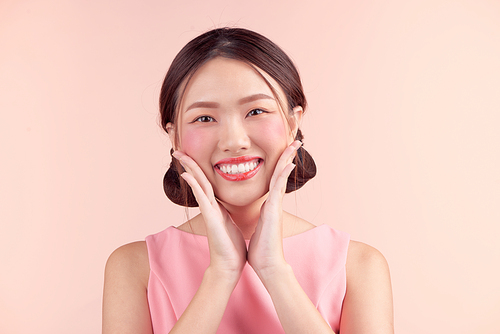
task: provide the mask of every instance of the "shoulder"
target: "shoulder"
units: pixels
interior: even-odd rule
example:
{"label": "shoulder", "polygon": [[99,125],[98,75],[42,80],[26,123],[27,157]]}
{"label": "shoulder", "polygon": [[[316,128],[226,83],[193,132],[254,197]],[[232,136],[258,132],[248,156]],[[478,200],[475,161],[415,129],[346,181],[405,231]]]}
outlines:
{"label": "shoulder", "polygon": [[372,271],[376,270],[388,271],[388,264],[385,258],[382,253],[375,248],[364,243],[356,241],[351,240],[348,247],[347,260],[346,262],[347,270],[352,272],[365,271],[369,270]]}
{"label": "shoulder", "polygon": [[391,282],[388,263],[382,253],[370,246],[360,242],[354,241],[349,242],[346,266],[346,275],[347,285],[346,294],[343,307],[341,325],[341,332],[354,332],[393,333],[393,307]]}
{"label": "shoulder", "polygon": [[117,249],[110,255],[106,264],[104,284],[103,303],[103,315],[102,319],[103,323],[103,333],[152,333],[147,296],[147,288],[149,277],[149,271],[148,254],[146,244],[143,240],[142,242],[136,242],[122,246]]}
{"label": "shoulder", "polygon": [[116,278],[121,277],[125,279],[138,281],[145,284],[146,287],[149,276],[149,262],[147,246],[145,241],[138,241],[140,242],[135,242],[124,245],[116,249],[109,257],[106,264],[105,275],[107,276],[111,275]]}
{"label": "shoulder", "polygon": [[348,247],[346,263],[346,267],[347,285],[352,287],[357,286],[357,287],[364,286],[364,287],[388,284],[390,289],[390,275],[388,263],[382,253],[373,247],[361,242],[351,240]]}

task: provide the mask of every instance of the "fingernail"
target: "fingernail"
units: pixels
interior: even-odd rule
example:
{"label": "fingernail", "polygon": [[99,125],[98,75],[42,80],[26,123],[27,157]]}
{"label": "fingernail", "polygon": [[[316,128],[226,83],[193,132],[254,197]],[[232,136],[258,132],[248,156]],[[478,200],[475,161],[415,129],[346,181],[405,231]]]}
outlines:
{"label": "fingernail", "polygon": [[181,166],[185,168],[185,164],[182,159],[183,157],[183,156],[180,152],[176,151],[174,151],[172,155],[181,165]]}
{"label": "fingernail", "polygon": [[180,158],[180,153],[178,151],[174,151],[172,154],[173,157],[179,160]]}

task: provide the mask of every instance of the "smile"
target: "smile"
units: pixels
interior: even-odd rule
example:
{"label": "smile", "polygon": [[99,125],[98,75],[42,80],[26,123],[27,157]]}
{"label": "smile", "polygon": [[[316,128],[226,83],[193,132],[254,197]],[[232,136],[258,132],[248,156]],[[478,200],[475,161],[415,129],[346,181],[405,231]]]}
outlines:
{"label": "smile", "polygon": [[238,158],[232,158],[224,159],[220,161],[215,165],[215,169],[217,173],[227,180],[234,181],[239,181],[246,180],[252,177],[257,173],[260,168],[261,164],[263,160],[257,157],[240,157]]}
{"label": "smile", "polygon": [[256,168],[258,164],[258,160],[257,160],[245,163],[241,163],[237,165],[235,164],[229,164],[219,165],[217,166],[223,173],[228,174],[239,174],[248,172],[255,169]]}

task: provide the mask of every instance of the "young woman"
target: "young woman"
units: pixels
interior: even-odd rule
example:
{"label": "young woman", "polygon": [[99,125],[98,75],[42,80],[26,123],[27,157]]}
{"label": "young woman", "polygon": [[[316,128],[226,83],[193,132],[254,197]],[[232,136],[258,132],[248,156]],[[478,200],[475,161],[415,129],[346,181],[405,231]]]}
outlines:
{"label": "young woman", "polygon": [[314,162],[302,146],[300,123],[307,104],[298,73],[292,62],[280,48],[263,36],[249,30],[224,28],[210,31],[189,42],[175,58],[164,80],[160,98],[161,121],[172,142],[172,163],[164,178],[165,193],[174,203],[185,206],[199,206],[201,213],[178,227],[171,227],[140,242],[122,246],[111,255],[106,265],[103,310],[103,333],[371,333],[393,333],[392,296],[388,266],[383,256],[372,247],[350,240],[347,234],[323,225],[317,227],[282,210],[283,194],[298,189],[317,173]]}

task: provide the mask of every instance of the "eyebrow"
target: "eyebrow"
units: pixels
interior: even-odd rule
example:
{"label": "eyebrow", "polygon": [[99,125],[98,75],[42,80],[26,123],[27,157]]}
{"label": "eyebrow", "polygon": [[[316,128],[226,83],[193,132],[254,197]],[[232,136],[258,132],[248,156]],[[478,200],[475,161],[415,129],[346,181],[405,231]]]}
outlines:
{"label": "eyebrow", "polygon": [[260,94],[256,94],[246,97],[245,97],[239,100],[238,103],[241,105],[258,100],[265,99],[269,99],[274,100],[274,98],[262,93],[258,93]]}
{"label": "eyebrow", "polygon": [[[238,104],[241,105],[258,100],[264,99],[268,99],[275,100],[274,98],[262,93],[260,93],[241,98],[238,102]],[[220,104],[216,102],[202,101],[198,101],[200,102],[195,102],[189,106],[186,110],[186,112],[192,109],[199,108],[216,108],[220,107]]]}

